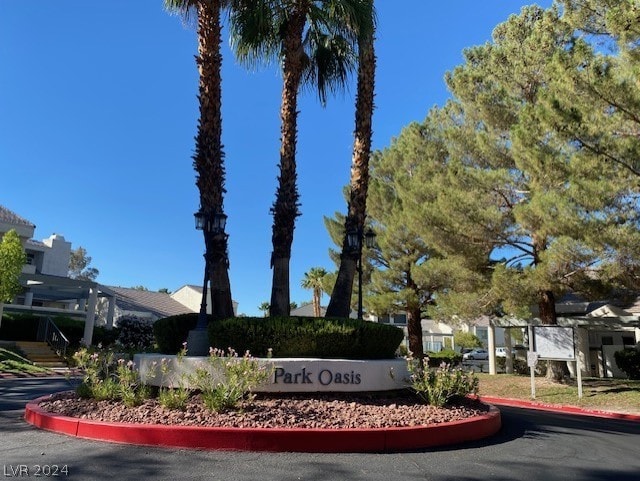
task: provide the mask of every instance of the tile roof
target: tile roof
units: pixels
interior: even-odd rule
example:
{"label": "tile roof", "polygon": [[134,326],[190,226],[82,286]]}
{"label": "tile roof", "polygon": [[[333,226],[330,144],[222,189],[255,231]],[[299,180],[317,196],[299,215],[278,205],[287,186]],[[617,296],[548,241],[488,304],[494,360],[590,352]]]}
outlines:
{"label": "tile roof", "polygon": [[123,310],[133,311],[148,312],[160,318],[175,315],[193,312],[196,312],[172,298],[169,294],[160,292],[146,291],[129,288],[106,286],[116,293],[116,303],[117,307]]}
{"label": "tile roof", "polygon": [[11,224],[18,225],[22,225],[26,226],[35,227],[35,225],[27,220],[19,216],[12,211],[8,209],[1,205],[0,206],[0,222],[5,222]]}
{"label": "tile roof", "polygon": [[41,241],[40,241],[33,239],[28,239],[26,242],[27,245],[30,245],[41,248],[45,247],[49,247]]}

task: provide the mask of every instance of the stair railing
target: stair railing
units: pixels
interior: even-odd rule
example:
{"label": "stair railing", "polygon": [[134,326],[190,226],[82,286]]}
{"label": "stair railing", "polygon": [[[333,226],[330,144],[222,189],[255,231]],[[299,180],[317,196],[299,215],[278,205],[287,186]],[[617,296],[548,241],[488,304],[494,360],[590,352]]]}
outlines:
{"label": "stair railing", "polygon": [[40,341],[45,342],[51,346],[55,350],[57,354],[63,357],[65,356],[69,341],[55,324],[50,317],[40,319],[38,327],[37,340]]}

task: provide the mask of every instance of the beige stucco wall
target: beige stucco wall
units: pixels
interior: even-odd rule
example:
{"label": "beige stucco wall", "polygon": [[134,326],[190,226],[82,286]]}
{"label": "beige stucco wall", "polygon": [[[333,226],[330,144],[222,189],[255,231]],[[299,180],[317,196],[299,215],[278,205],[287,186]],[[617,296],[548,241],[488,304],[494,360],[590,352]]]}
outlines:
{"label": "beige stucco wall", "polygon": [[52,275],[65,277],[68,275],[71,250],[71,243],[66,241],[63,235],[52,234],[49,238],[43,240],[43,243],[49,248],[44,254],[42,268],[42,274]]}

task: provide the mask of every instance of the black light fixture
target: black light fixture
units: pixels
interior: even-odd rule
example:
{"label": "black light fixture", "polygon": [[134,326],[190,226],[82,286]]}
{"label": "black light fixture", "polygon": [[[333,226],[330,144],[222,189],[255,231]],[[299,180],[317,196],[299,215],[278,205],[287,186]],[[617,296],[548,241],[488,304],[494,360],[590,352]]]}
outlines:
{"label": "black light fixture", "polygon": [[361,234],[357,229],[352,231],[348,231],[346,235],[347,237],[347,243],[348,247],[354,251],[359,251],[361,246]]}
{"label": "black light fixture", "polygon": [[[216,212],[212,215],[208,215],[201,209],[194,214],[196,229],[204,231],[206,233],[212,233],[216,235],[223,234],[226,226],[227,216],[221,212]],[[205,267],[201,305],[197,323],[195,330],[202,331],[206,331],[208,323],[207,314],[207,303],[209,276],[209,258],[205,250]]]}
{"label": "black light fixture", "polygon": [[224,232],[226,225],[227,217],[228,216],[221,212],[215,212],[213,215],[209,216],[200,209],[199,211],[194,214],[196,230],[202,230],[208,233],[220,234]]}
{"label": "black light fixture", "polygon": [[206,223],[205,219],[207,218],[201,208],[198,212],[194,213],[195,224],[195,228],[198,230],[205,230]]}
{"label": "black light fixture", "polygon": [[362,253],[363,241],[364,239],[364,244],[367,248],[371,248],[375,246],[375,241],[376,235],[370,227],[363,234],[362,230],[347,232],[347,243],[349,247],[358,253],[358,261],[357,265],[358,279],[358,309],[357,318],[362,320],[363,318],[362,270]]}
{"label": "black light fixture", "polygon": [[221,212],[217,212],[213,214],[210,224],[210,232],[216,234],[220,234],[224,232],[226,225],[227,217],[228,216]]}
{"label": "black light fixture", "polygon": [[370,228],[368,228],[364,235],[365,243],[365,244],[367,248],[371,248],[375,247],[375,243],[376,235],[374,231]]}

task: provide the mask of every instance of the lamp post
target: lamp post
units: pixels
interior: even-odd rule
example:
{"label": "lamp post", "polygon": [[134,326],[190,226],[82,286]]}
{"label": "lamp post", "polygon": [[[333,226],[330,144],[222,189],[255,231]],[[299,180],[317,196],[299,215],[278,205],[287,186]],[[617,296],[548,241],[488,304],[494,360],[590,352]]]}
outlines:
{"label": "lamp post", "polygon": [[347,243],[350,249],[357,253],[358,257],[357,265],[358,279],[358,309],[357,318],[363,320],[362,280],[362,253],[363,241],[367,248],[374,248],[376,235],[369,227],[364,233],[361,229],[347,232]]}
{"label": "lamp post", "polygon": [[215,212],[209,215],[201,209],[194,214],[196,229],[204,231],[205,243],[205,251],[204,255],[205,263],[203,287],[200,310],[196,327],[189,333],[188,344],[188,348],[191,354],[198,355],[206,355],[208,351],[209,345],[207,335],[208,318],[207,317],[207,301],[209,278],[209,238],[212,233],[215,236],[220,235],[224,235],[227,217],[223,212]]}

